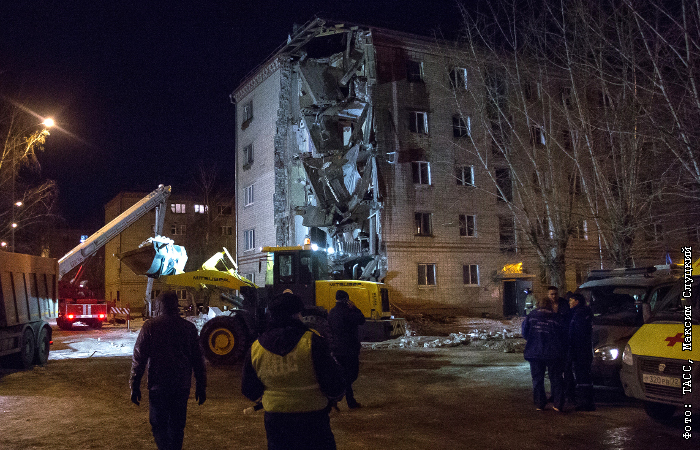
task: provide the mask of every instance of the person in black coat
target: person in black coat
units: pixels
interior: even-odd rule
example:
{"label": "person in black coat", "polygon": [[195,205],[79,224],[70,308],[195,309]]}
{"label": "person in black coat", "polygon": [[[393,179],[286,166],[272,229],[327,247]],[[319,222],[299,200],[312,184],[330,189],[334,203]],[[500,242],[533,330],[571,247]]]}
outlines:
{"label": "person in black coat", "polygon": [[192,375],[193,371],[196,381],[195,398],[201,406],[206,401],[206,368],[199,344],[198,333],[195,325],[179,316],[177,295],[171,290],[160,295],[156,300],[157,316],[145,322],[137,338],[134,348],[130,378],[131,394],[131,401],[138,406],[141,399],[140,385],[144,373],[148,367],[147,383],[149,392],[149,418],[154,438],[158,449],[181,449],[184,437],[188,399],[190,394]]}
{"label": "person in black coat", "polygon": [[343,370],[346,386],[345,395],[348,407],[354,409],[363,406],[355,399],[352,385],[359,376],[359,358],[361,347],[359,335],[359,326],[365,323],[365,318],[362,312],[350,301],[348,293],[340,289],[336,293],[336,305],[331,310],[328,317],[329,324],[331,331],[331,353]]}
{"label": "person in black coat", "polygon": [[593,358],[592,341],[592,313],[591,308],[587,306],[585,298],[580,293],[574,293],[569,296],[569,303],[571,310],[571,318],[568,330],[568,357],[571,363],[575,382],[575,398],[577,400],[576,411],[594,411],[593,387],[591,373],[591,367]]}
{"label": "person in black coat", "polygon": [[545,409],[547,402],[544,383],[545,371],[549,374],[554,409],[562,412],[564,403],[563,388],[563,379],[562,375],[564,362],[565,336],[560,318],[554,313],[551,299],[547,297],[539,300],[536,309],[526,316],[522,326],[522,334],[526,341],[524,357],[530,364],[533,387],[533,400],[538,410]]}

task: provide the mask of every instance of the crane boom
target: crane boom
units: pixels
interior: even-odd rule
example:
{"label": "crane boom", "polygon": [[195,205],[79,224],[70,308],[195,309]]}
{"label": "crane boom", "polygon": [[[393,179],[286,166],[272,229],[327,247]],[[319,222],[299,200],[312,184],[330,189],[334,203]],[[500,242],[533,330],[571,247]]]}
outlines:
{"label": "crane boom", "polygon": [[[171,186],[159,185],[157,189],[153,191],[89,237],[89,238],[71,250],[58,261],[59,269],[59,279],[75,267],[80,264],[87,258],[95,253],[108,242],[140,218],[155,208],[160,207],[161,211],[156,215],[163,218],[165,205],[171,193]],[[162,230],[156,230],[157,234]],[[160,225],[162,229],[162,218]]]}

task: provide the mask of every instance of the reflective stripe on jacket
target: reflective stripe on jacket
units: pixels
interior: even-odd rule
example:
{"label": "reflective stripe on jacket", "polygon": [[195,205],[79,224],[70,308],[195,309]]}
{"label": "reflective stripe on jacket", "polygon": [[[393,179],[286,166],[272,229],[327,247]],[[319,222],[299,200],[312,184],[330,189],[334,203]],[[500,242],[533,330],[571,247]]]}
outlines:
{"label": "reflective stripe on jacket", "polygon": [[258,377],[265,387],[262,399],[264,409],[268,412],[306,412],[322,410],[328,405],[328,399],[321,391],[315,375],[311,349],[313,331],[306,331],[293,350],[284,356],[278,355],[267,350],[256,340],[251,349],[251,359],[252,365]]}

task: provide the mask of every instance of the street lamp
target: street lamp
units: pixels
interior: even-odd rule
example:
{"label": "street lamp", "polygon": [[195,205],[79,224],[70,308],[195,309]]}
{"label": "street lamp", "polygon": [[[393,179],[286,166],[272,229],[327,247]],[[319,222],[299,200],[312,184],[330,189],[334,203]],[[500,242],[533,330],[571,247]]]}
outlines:
{"label": "street lamp", "polygon": [[[23,202],[20,200],[16,200],[16,186],[17,164],[17,157],[16,152],[12,151],[12,193],[11,224],[11,241],[10,250],[13,254],[15,251],[15,230],[18,226],[16,219],[16,208],[23,206]],[[38,143],[41,145],[49,134],[49,129],[55,125],[55,121],[51,118],[47,118],[39,125],[43,125],[43,128],[34,132],[24,141],[23,150],[22,149],[23,154],[29,153],[34,145]]]}

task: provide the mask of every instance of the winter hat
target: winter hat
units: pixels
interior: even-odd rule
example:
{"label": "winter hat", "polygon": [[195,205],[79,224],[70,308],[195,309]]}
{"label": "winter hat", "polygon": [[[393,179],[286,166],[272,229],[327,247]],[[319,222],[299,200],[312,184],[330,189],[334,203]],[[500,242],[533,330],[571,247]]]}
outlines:
{"label": "winter hat", "polygon": [[288,293],[284,293],[275,297],[269,305],[268,308],[272,319],[283,319],[291,316],[304,310],[304,304],[300,297],[294,294]]}
{"label": "winter hat", "polygon": [[336,301],[339,301],[344,302],[349,300],[349,296],[347,292],[343,290],[337,290],[335,295]]}

